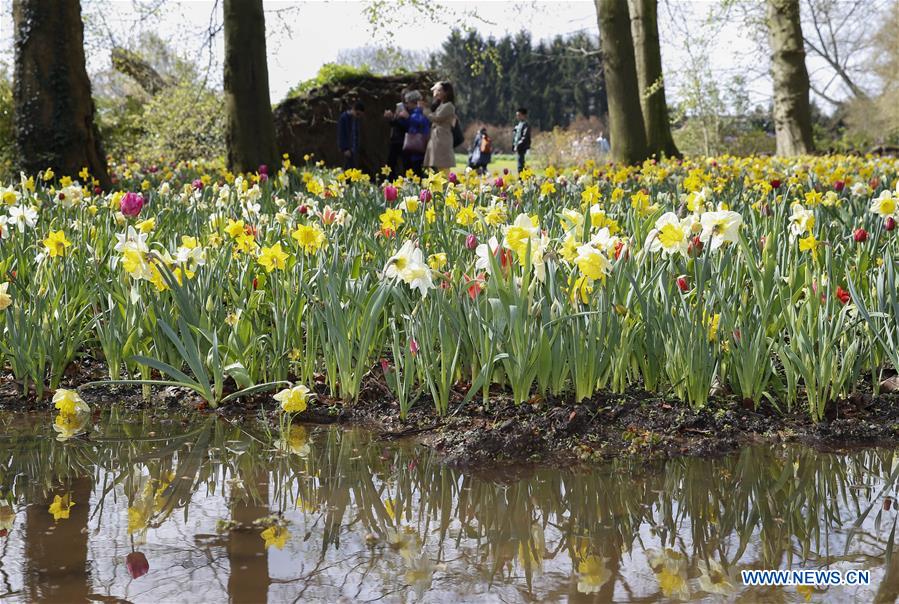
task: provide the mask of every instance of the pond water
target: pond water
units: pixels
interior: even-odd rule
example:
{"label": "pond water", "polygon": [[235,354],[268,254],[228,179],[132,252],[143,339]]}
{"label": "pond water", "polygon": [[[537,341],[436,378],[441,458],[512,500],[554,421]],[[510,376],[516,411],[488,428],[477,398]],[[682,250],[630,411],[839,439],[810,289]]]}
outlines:
{"label": "pond water", "polygon": [[[651,466],[622,461],[574,471],[548,469],[475,475],[443,466],[427,448],[408,443],[377,441],[364,431],[295,425],[287,434],[270,433],[260,421],[233,422],[217,416],[149,414],[125,416],[112,409],[85,419],[83,426],[54,426],[54,417],[44,414],[0,414],[0,598],[5,601],[258,602],[446,602],[739,600],[744,601],[893,601],[899,591],[899,556],[886,556],[894,541],[897,512],[892,496],[899,474],[895,452],[875,449],[842,454],[825,454],[798,447],[756,447],[719,459],[679,459]],[[870,570],[871,585],[801,591],[794,587],[744,588],[739,571],[763,568]]]}

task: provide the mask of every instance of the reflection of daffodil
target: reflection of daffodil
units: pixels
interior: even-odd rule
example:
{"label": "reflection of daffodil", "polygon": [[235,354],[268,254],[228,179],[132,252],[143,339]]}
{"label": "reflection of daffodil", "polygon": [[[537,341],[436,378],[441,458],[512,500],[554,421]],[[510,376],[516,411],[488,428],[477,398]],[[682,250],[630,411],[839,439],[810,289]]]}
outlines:
{"label": "reflection of daffodil", "polygon": [[687,579],[687,561],[684,555],[666,547],[663,551],[647,550],[649,564],[655,574],[662,593],[665,597],[685,600],[690,598],[690,591]]}
{"label": "reflection of daffodil", "polygon": [[612,575],[606,565],[606,558],[592,555],[578,563],[578,591],[585,594],[598,593],[604,585],[608,582]]}
{"label": "reflection of daffodil", "polygon": [[86,413],[77,413],[73,414],[60,412],[56,417],[52,428],[58,433],[57,440],[62,441],[67,440],[84,431],[90,416]]}
{"label": "reflection of daffodil", "polygon": [[132,534],[140,531],[146,528],[152,511],[152,509],[144,505],[137,506],[128,507],[128,534]]}
{"label": "reflection of daffodil", "polygon": [[283,549],[290,534],[289,530],[285,527],[278,525],[274,525],[264,529],[260,535],[265,543],[265,547],[275,547],[278,549]]}
{"label": "reflection of daffodil", "polygon": [[730,578],[723,568],[720,563],[711,558],[708,562],[700,560],[697,565],[701,573],[698,582],[701,590],[705,592],[723,595],[728,595],[734,591],[734,586]]}
{"label": "reflection of daffodil", "polygon": [[71,507],[75,506],[75,502],[71,501],[71,497],[68,493],[64,495],[56,495],[53,502],[49,505],[48,512],[53,515],[55,521],[62,519],[68,519]]}
{"label": "reflection of daffodil", "polygon": [[15,512],[11,506],[7,504],[2,504],[0,507],[0,531],[8,531],[12,529],[15,521]]}
{"label": "reflection of daffodil", "polygon": [[308,441],[308,435],[305,427],[301,426],[288,426],[282,434],[282,438],[275,442],[275,447],[280,450],[304,457],[308,455],[310,448]]}

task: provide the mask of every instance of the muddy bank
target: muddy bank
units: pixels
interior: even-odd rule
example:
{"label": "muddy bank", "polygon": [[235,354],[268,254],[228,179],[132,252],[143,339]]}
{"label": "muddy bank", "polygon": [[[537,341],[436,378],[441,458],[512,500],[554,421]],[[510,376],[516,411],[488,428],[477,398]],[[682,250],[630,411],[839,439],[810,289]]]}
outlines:
{"label": "muddy bank", "polygon": [[[634,388],[622,394],[604,393],[578,404],[535,396],[527,403],[515,406],[503,391],[492,392],[488,406],[479,399],[461,406],[464,392],[459,392],[446,417],[436,416],[430,398],[422,397],[404,420],[385,385],[376,379],[368,379],[358,403],[350,404],[328,396],[323,383],[315,384],[317,396],[306,411],[296,416],[297,422],[365,426],[385,439],[409,438],[436,450],[448,464],[472,469],[516,465],[571,465],[631,456],[653,461],[680,456],[713,456],[726,454],[749,444],[795,442],[827,450],[879,445],[899,447],[899,393],[873,395],[869,387],[831,407],[831,412],[820,424],[812,422],[802,406],[782,414],[766,403],[754,411],[729,395],[714,397],[706,407],[695,412],[680,402]],[[251,415],[268,417],[274,424],[279,411],[269,392],[212,410],[190,390],[174,387],[154,388],[146,401],[139,386],[103,386],[79,389],[84,399],[93,406],[120,405],[137,409],[152,407],[189,407],[203,413],[216,412],[232,417]],[[0,408],[26,411],[50,408],[49,392],[40,401],[32,394],[23,398],[20,387],[7,375],[0,378]],[[106,377],[104,364],[86,359],[67,375],[62,387],[74,388],[81,384]]]}

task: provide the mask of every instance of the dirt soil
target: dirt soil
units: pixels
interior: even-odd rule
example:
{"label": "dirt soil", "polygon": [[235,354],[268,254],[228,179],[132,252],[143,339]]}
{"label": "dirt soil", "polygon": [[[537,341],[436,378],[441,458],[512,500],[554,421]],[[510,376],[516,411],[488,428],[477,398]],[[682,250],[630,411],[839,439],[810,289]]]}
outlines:
{"label": "dirt soil", "polygon": [[[829,415],[819,423],[812,422],[803,406],[782,414],[766,403],[755,410],[731,396],[715,396],[704,409],[695,411],[674,400],[635,388],[622,394],[604,393],[578,404],[535,396],[526,404],[514,405],[505,392],[492,392],[489,406],[478,399],[461,407],[464,389],[458,392],[447,417],[436,416],[430,397],[423,396],[401,420],[398,406],[382,382],[368,378],[359,401],[353,405],[328,396],[323,382],[315,385],[317,396],[306,411],[294,417],[296,422],[366,427],[385,439],[411,439],[440,453],[447,464],[475,470],[517,465],[568,466],[633,455],[647,461],[681,456],[718,456],[750,444],[795,442],[830,451],[867,446],[899,446],[899,393],[873,395],[869,385],[860,385],[858,394],[831,406]],[[150,400],[144,401],[139,386],[103,386],[79,389],[83,398],[92,406],[118,404],[133,408],[190,406],[202,412],[213,412],[194,393],[180,387],[154,388]],[[0,377],[0,408],[25,411],[51,408],[50,392],[38,401],[33,392],[23,398],[21,388],[7,375]],[[235,402],[213,411],[230,416],[263,415],[275,422],[278,411],[270,393]],[[65,388],[107,378],[103,363],[85,360],[62,381]]]}

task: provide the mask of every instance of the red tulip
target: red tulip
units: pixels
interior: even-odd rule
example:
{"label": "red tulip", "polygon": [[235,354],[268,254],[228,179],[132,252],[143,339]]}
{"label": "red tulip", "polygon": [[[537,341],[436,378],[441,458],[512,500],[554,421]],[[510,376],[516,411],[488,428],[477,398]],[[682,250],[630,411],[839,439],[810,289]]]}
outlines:
{"label": "red tulip", "polygon": [[473,233],[469,233],[466,238],[465,242],[466,248],[470,250],[474,250],[478,246],[478,242],[477,238]]}
{"label": "red tulip", "polygon": [[854,231],[853,236],[855,243],[862,243],[866,241],[868,237],[867,231],[863,228],[859,228]]}
{"label": "red tulip", "polygon": [[689,283],[687,278],[684,274],[676,278],[676,282],[677,286],[682,293],[686,293],[689,289]]}
{"label": "red tulip", "polygon": [[428,189],[423,189],[420,191],[419,198],[420,202],[425,203],[429,203],[432,199],[432,192]]}
{"label": "red tulip", "polygon": [[884,227],[886,231],[893,231],[896,227],[896,220],[892,216],[888,216],[884,222]]}
{"label": "red tulip", "polygon": [[778,179],[772,179],[769,183],[772,188],[774,189],[778,189],[781,185],[781,181]]}
{"label": "red tulip", "polygon": [[398,195],[398,190],[395,186],[387,185],[384,189],[384,194],[385,200],[389,202],[393,202],[397,199]]}
{"label": "red tulip", "polygon": [[835,297],[844,305],[848,303],[850,299],[850,294],[839,286],[838,286],[835,293]]}
{"label": "red tulip", "polygon": [[149,572],[149,564],[145,555],[140,552],[131,552],[126,557],[126,567],[129,574],[134,580],[145,575]]}
{"label": "red tulip", "polygon": [[833,183],[833,187],[835,191],[839,192],[843,190],[845,186],[845,181],[841,180],[838,180]]}

